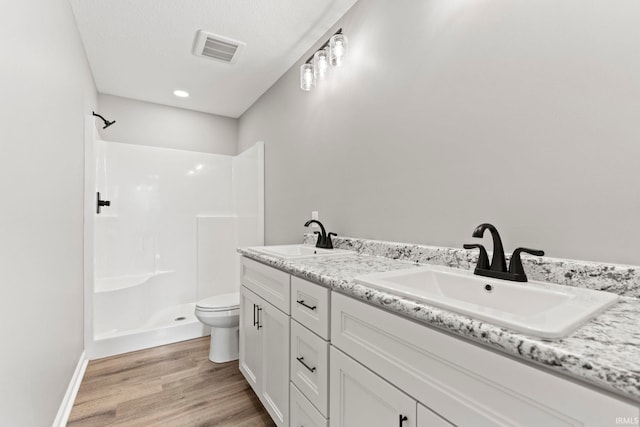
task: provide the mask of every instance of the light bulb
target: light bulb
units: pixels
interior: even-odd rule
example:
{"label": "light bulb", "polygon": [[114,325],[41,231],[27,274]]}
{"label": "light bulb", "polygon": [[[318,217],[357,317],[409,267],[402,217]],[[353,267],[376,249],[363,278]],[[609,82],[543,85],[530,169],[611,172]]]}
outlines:
{"label": "light bulb", "polygon": [[328,74],[329,70],[329,53],[327,48],[315,52],[313,59],[314,76],[316,80],[325,80]]}
{"label": "light bulb", "polygon": [[306,91],[310,91],[315,85],[315,80],[313,68],[312,64],[306,63],[301,66],[300,71],[300,86],[302,90]]}
{"label": "light bulb", "polygon": [[335,67],[341,66],[347,54],[348,41],[346,36],[342,34],[336,34],[331,37],[329,44],[330,60],[331,65]]}

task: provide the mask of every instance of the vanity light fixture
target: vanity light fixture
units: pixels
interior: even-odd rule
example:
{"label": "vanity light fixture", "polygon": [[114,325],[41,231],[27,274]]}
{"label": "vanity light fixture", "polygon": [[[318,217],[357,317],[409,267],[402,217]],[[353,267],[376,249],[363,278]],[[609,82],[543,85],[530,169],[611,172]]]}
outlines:
{"label": "vanity light fixture", "polygon": [[341,28],[328,40],[310,57],[300,66],[300,86],[303,91],[310,91],[316,85],[318,81],[325,80],[329,73],[330,68],[342,66],[345,57],[347,53],[347,37],[342,32]]}

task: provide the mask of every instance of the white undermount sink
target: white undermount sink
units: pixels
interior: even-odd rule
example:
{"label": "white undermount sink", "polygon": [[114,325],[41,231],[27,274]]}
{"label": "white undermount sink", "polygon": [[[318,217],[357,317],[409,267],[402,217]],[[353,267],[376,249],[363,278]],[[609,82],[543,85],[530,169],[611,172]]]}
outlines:
{"label": "white undermount sink", "polygon": [[278,245],[247,248],[257,252],[276,257],[286,259],[300,258],[338,255],[353,254],[352,251],[336,249],[325,249],[317,248],[314,246],[296,244],[298,245]]}
{"label": "white undermount sink", "polygon": [[397,295],[421,301],[439,307],[544,339],[556,339],[564,337],[618,301],[618,295],[606,292],[533,281],[521,283],[477,276],[468,271],[438,266],[429,266],[355,277],[358,283]]}

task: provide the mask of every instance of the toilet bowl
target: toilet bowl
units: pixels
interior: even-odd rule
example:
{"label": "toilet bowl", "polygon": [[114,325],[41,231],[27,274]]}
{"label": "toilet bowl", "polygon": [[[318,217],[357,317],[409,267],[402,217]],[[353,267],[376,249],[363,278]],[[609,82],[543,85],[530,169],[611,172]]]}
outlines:
{"label": "toilet bowl", "polygon": [[238,359],[239,343],[239,293],[231,293],[209,297],[197,302],[195,311],[195,315],[201,323],[211,327],[210,347],[209,360],[216,363],[222,363]]}

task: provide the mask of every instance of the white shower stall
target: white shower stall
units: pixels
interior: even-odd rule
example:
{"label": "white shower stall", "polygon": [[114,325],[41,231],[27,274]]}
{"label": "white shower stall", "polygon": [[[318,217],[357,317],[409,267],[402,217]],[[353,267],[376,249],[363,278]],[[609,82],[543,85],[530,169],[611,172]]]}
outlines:
{"label": "white shower stall", "polygon": [[92,332],[87,346],[88,358],[96,358],[202,336],[209,333],[207,328],[199,323],[194,314],[196,301],[210,296],[239,291],[239,256],[236,252],[237,246],[263,245],[264,227],[264,144],[260,143],[236,156],[231,156],[95,140],[95,191],[110,204],[93,213],[93,282],[90,295],[86,296],[87,325]]}

